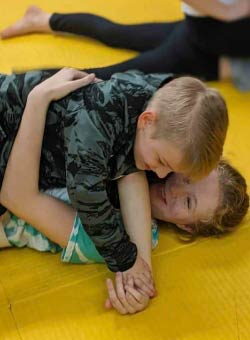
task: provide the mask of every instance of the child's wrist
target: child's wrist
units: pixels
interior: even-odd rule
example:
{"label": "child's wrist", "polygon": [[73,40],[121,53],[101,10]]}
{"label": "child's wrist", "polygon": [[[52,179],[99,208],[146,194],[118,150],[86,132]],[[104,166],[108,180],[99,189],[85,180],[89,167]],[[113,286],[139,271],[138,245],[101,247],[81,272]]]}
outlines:
{"label": "child's wrist", "polygon": [[50,91],[44,87],[40,85],[38,85],[29,93],[28,97],[28,101],[32,102],[41,104],[47,106],[52,100]]}

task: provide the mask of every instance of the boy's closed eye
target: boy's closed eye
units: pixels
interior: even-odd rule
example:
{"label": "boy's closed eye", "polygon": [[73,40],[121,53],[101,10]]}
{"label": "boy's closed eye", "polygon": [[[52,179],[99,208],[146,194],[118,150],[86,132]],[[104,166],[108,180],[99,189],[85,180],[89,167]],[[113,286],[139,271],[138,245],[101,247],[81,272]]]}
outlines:
{"label": "boy's closed eye", "polygon": [[159,158],[159,162],[162,166],[167,167],[172,171],[174,171],[168,162],[163,160],[164,159]]}

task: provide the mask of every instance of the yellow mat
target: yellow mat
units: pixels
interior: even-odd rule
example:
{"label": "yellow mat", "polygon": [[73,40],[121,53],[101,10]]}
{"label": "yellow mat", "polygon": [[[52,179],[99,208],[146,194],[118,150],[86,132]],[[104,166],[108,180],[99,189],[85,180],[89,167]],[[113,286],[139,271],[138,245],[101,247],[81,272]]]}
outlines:
{"label": "yellow mat", "polygon": [[[102,306],[106,296],[104,281],[109,274],[104,265],[69,265],[61,264],[57,255],[43,254],[27,249],[21,250],[13,249],[0,251],[0,340],[72,339],[159,340],[219,340],[250,340],[250,230],[247,220],[236,233],[221,239],[203,239],[190,244],[182,244],[173,232],[161,229],[160,245],[153,255],[153,263],[159,295],[146,311],[133,316],[121,316],[114,312],[106,312]],[[111,49],[89,39],[82,39],[71,37],[40,35],[34,35],[0,42],[0,72],[9,72],[13,69],[21,69],[57,65],[81,67],[106,65],[133,56],[134,52]],[[49,11],[87,11],[103,15],[121,22],[136,22],[175,19],[181,16],[178,0],[167,1],[163,0],[84,0],[35,0],[36,4]],[[250,94],[239,94],[230,83],[215,84],[222,92],[228,102],[230,113],[230,127],[225,148],[225,154],[243,173],[250,183],[250,111]],[[0,1],[0,29],[20,17],[29,4],[29,0]]]}

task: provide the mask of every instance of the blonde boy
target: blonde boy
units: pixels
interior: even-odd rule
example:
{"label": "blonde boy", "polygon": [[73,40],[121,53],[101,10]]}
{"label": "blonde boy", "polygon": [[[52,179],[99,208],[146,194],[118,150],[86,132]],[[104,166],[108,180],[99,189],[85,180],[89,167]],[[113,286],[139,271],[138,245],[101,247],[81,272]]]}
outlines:
{"label": "blonde boy", "polygon": [[[151,217],[147,183],[143,172],[137,170],[152,170],[160,177],[164,177],[171,171],[181,172],[193,178],[199,178],[209,173],[218,163],[222,150],[228,123],[227,109],[224,101],[217,91],[209,88],[199,80],[188,77],[171,80],[170,75],[147,75],[137,72],[128,72],[121,74],[116,74],[108,81],[97,83],[78,90],[59,101],[72,80],[82,76],[80,71],[69,69],[60,72],[44,82],[41,81],[50,76],[48,72],[29,72],[22,75],[0,76],[1,107],[0,128],[4,132],[0,157],[1,181],[3,176],[10,150],[22,116],[24,103],[28,100],[25,112],[36,111],[35,117],[30,114],[26,124],[38,127],[35,135],[25,141],[34,140],[31,149],[36,147],[35,139],[42,139],[45,121],[44,116],[48,108],[42,153],[40,177],[40,184],[45,189],[52,186],[66,185],[73,205],[86,231],[112,271],[120,271],[132,274],[138,287],[143,285],[140,275],[150,271],[150,259],[143,258],[140,245],[136,246],[132,241],[140,235],[140,241],[150,245],[150,232]],[[25,210],[20,201],[16,204],[18,196],[24,201],[24,189],[16,176],[14,188],[20,187],[20,196],[2,191],[1,198],[2,202],[17,215],[34,225],[36,220],[44,224],[40,231],[46,235],[47,222],[42,209]],[[110,182],[119,178],[118,185],[123,217],[114,209],[110,200]],[[58,217],[53,223],[50,219],[49,226],[58,224]],[[130,234],[130,240],[125,230],[123,222]],[[15,119],[9,114],[14,111]],[[64,227],[60,220],[58,227]],[[19,149],[19,158],[23,156]],[[66,239],[60,245],[65,246]],[[53,235],[48,237],[53,241]]]}

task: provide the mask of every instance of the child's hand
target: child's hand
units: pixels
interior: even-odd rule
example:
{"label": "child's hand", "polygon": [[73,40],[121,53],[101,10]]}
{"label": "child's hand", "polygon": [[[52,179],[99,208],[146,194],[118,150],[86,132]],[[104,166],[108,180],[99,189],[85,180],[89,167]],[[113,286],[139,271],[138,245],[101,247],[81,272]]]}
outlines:
{"label": "child's hand", "polygon": [[[107,286],[109,298],[105,301],[105,308],[109,309],[113,308],[117,310],[121,314],[125,315],[126,314],[133,314],[140,311],[144,310],[147,306],[149,302],[150,298],[146,295],[140,290],[134,288],[129,285],[124,286],[123,280],[121,272],[117,272],[115,279],[115,287],[111,279],[107,279]],[[128,280],[132,280],[131,276]],[[133,282],[132,285],[133,287]]]}
{"label": "child's hand", "polygon": [[150,297],[152,297],[156,296],[156,291],[154,282],[151,269],[150,267],[144,259],[138,255],[135,264],[129,270],[122,272],[123,278],[125,285],[128,285],[130,281],[128,280],[129,276],[132,276],[134,281],[135,287],[139,289],[143,292]]}
{"label": "child's hand", "polygon": [[95,74],[88,74],[79,70],[71,68],[64,68],[58,72],[38,85],[31,91],[30,95],[36,95],[43,96],[48,102],[61,99],[70,93],[81,87],[86,86],[95,81]]}

